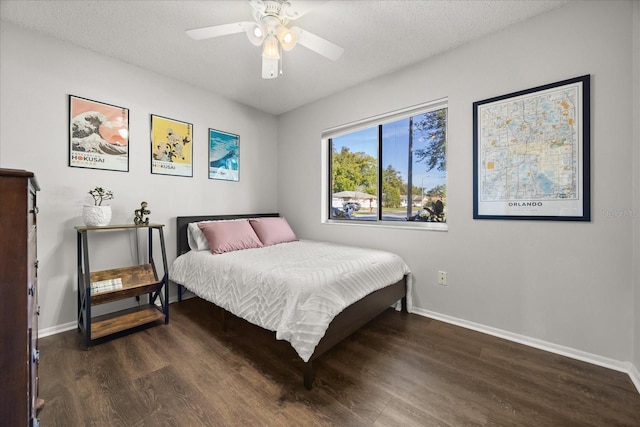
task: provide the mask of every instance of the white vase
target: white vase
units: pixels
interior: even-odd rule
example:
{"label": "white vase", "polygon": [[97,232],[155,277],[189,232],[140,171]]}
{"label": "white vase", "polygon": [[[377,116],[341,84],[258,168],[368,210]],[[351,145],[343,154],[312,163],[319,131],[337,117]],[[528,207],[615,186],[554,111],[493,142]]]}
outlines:
{"label": "white vase", "polygon": [[105,226],[109,224],[111,220],[112,212],[110,204],[103,206],[84,206],[82,215],[83,221],[86,226]]}

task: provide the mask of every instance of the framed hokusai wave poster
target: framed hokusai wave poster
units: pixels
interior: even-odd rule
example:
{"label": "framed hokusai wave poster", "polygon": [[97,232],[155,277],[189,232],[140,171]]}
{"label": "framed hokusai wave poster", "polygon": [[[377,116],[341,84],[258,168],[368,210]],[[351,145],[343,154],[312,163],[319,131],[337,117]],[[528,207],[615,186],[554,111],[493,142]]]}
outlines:
{"label": "framed hokusai wave poster", "polygon": [[239,156],[240,152],[239,148],[239,136],[237,135],[212,129],[209,129],[209,178],[214,179],[232,181],[239,181]]}
{"label": "framed hokusai wave poster", "polygon": [[473,219],[563,220],[568,221],[590,221],[590,76],[586,75],[473,103],[473,150],[474,196]]}
{"label": "framed hokusai wave poster", "polygon": [[68,163],[70,167],[77,167],[128,172],[129,168],[129,109],[75,96],[69,94],[69,158]]}
{"label": "framed hokusai wave poster", "polygon": [[151,166],[151,173],[158,174],[191,177],[193,176],[192,157],[193,149],[192,144],[193,128],[192,124],[155,115],[151,115],[151,151],[152,155]]}

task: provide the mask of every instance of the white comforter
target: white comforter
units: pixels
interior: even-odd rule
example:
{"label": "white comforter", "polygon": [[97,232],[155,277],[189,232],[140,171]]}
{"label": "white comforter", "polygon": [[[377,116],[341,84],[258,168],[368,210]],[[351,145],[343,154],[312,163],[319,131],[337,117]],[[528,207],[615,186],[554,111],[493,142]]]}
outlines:
{"label": "white comforter", "polygon": [[[333,318],[348,306],[374,291],[396,282],[411,271],[399,256],[384,251],[352,247],[320,242],[302,240],[300,241],[213,255],[208,251],[191,251],[177,258],[170,268],[169,275],[171,280],[182,285],[199,296],[254,324],[275,332],[277,339],[287,340],[305,362],[310,358]],[[410,306],[410,274],[407,280],[407,305]]]}

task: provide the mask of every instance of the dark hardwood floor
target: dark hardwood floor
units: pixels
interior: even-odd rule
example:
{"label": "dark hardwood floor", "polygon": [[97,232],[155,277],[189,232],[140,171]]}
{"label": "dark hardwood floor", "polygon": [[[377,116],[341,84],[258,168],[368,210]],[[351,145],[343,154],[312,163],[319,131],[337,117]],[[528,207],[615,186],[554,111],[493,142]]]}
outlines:
{"label": "dark hardwood floor", "polygon": [[286,342],[276,341],[274,335],[228,314],[226,332],[221,329],[220,309],[196,298],[171,305],[171,324],[156,326],[83,350],[80,332],[72,331],[40,339],[40,395],[46,402],[40,416],[41,426],[303,426],[326,425],[349,426],[399,426],[640,426],[640,397],[628,375],[419,316],[389,310],[316,361],[317,374],[313,390],[307,392],[302,383],[302,362]]}

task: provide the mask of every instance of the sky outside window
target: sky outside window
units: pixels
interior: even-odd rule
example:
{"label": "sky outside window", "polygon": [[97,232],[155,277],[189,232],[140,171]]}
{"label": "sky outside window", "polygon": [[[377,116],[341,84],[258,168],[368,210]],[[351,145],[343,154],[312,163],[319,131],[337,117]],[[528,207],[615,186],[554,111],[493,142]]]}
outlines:
{"label": "sky outside window", "polygon": [[[383,153],[384,169],[390,164],[399,172],[404,182],[407,183],[408,171],[407,153],[409,141],[409,117],[383,125]],[[335,151],[340,152],[343,146],[353,152],[363,152],[377,159],[378,148],[377,144],[378,134],[378,127],[376,126],[333,138],[333,144]],[[413,187],[424,187],[426,191],[438,186],[444,186],[446,182],[446,171],[441,171],[434,169],[427,171],[427,166],[423,163],[416,162],[414,157],[413,162]],[[413,144],[414,150],[426,147],[428,142],[422,136],[414,139]]]}

